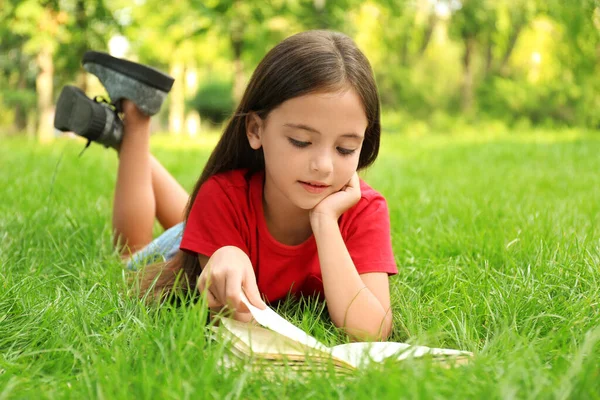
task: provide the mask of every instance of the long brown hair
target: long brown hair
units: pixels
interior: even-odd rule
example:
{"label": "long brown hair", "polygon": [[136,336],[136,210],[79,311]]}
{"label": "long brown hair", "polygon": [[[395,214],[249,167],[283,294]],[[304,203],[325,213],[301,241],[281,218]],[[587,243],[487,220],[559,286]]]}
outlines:
{"label": "long brown hair", "polygon": [[[378,94],[370,63],[351,38],[341,33],[321,30],[313,30],[294,35],[284,40],[268,52],[256,69],[233,116],[229,121],[192,192],[186,210],[186,222],[200,188],[211,176],[223,172],[238,169],[248,169],[249,174],[265,169],[262,149],[254,150],[250,147],[246,134],[246,118],[252,111],[264,120],[271,111],[287,100],[314,92],[337,92],[350,88],[354,89],[361,99],[368,122],[358,164],[359,170],[372,164],[378,155],[380,140],[380,107]],[[141,295],[150,294],[161,297],[177,288],[187,291],[193,289],[201,270],[197,256],[181,251],[168,262],[145,267],[140,274]]]}

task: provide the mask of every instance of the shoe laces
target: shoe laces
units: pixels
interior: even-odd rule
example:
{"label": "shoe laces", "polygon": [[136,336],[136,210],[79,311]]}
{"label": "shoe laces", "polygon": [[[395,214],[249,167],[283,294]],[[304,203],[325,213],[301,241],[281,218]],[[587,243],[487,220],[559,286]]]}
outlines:
{"label": "shoe laces", "polygon": [[93,99],[95,102],[106,105],[114,111],[117,111],[117,108],[115,104],[107,100],[107,98],[103,96],[98,95],[93,98]]}

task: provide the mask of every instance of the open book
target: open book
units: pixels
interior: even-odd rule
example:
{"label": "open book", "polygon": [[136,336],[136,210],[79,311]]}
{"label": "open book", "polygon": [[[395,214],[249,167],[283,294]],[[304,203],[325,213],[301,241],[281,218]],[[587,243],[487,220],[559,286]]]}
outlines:
{"label": "open book", "polygon": [[246,360],[254,367],[288,366],[299,372],[304,372],[327,369],[331,366],[339,373],[346,373],[374,362],[382,362],[388,359],[400,361],[413,358],[426,358],[443,366],[465,365],[474,354],[466,351],[434,348],[391,342],[358,342],[329,347],[323,344],[286,320],[269,307],[262,311],[250,304],[243,294],[241,299],[250,310],[254,318],[261,326],[239,322],[229,318],[220,318],[220,327],[214,327],[214,331],[219,337],[230,341],[231,355],[242,360]]}

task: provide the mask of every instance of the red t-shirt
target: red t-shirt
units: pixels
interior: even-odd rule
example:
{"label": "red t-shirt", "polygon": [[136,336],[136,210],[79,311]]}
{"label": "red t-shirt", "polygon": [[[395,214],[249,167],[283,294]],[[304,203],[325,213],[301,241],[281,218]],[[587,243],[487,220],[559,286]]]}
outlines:
{"label": "red t-shirt", "polygon": [[[315,238],[311,237],[301,244],[292,246],[279,243],[269,233],[264,216],[262,200],[264,172],[255,173],[247,181],[246,170],[235,170],[211,176],[200,188],[189,215],[180,247],[183,250],[204,255],[209,257],[222,246],[231,245],[242,249],[249,257],[254,268],[259,290],[271,303],[283,298],[289,293],[308,295],[324,293]],[[361,180],[361,198],[355,206],[345,212],[339,220],[340,231],[350,255],[359,274],[377,272],[396,274],[397,270],[392,250],[388,210],[384,197]]]}

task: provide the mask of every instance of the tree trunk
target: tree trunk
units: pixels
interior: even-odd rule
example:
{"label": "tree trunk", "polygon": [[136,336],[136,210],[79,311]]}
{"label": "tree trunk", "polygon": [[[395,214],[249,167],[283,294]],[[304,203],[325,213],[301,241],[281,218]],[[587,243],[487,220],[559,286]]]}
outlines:
{"label": "tree trunk", "polygon": [[313,4],[315,9],[317,25],[319,29],[327,29],[329,28],[329,24],[328,22],[325,8],[326,0],[313,0]]}
{"label": "tree trunk", "polygon": [[492,33],[491,29],[488,33],[488,36],[486,45],[485,66],[485,76],[486,78],[490,75],[492,71],[493,61],[493,46]]}
{"label": "tree trunk", "polygon": [[408,67],[409,63],[409,43],[412,37],[410,33],[413,28],[414,30],[414,15],[402,29],[403,33],[400,36],[401,43],[400,46],[400,62],[402,66]]}
{"label": "tree trunk", "polygon": [[[85,4],[85,0],[77,0],[75,13],[76,19],[76,25],[78,30],[79,40],[77,53],[81,59],[89,46],[87,37],[88,27],[88,21],[86,15]],[[78,71],[77,84],[85,93],[87,90],[87,74],[81,65]]]}
{"label": "tree trunk", "polygon": [[175,80],[169,95],[170,100],[169,115],[169,132],[172,134],[178,135],[182,133],[183,129],[185,115],[185,88],[183,63],[178,61],[172,61],[170,68],[170,74]]}
{"label": "tree trunk", "polygon": [[[15,108],[15,113],[14,126],[15,132],[20,134],[25,133],[27,126],[27,116],[28,110],[26,106],[22,104],[17,104]],[[26,74],[27,67],[25,58],[20,51],[19,54],[19,69],[17,87],[19,91],[24,93],[27,89]]]}
{"label": "tree trunk", "polygon": [[240,35],[236,34],[232,34],[232,45],[234,53],[234,82],[233,93],[236,103],[239,103],[243,95],[245,83],[243,68],[243,63],[241,59],[243,44],[243,42]]}
{"label": "tree trunk", "polygon": [[77,85],[82,91],[87,92],[88,85],[88,81],[87,72],[82,68],[80,68],[77,75]]}
{"label": "tree trunk", "polygon": [[465,51],[463,58],[463,73],[462,96],[462,111],[467,113],[471,111],[473,104],[473,81],[472,58],[475,43],[475,39],[471,36],[464,37]]}
{"label": "tree trunk", "polygon": [[423,40],[420,46],[419,51],[419,57],[421,57],[425,52],[431,40],[436,23],[437,19],[435,12],[432,12],[428,19],[428,24],[425,30]]}
{"label": "tree trunk", "polygon": [[38,120],[38,125],[37,130],[38,140],[42,142],[47,142],[52,140],[54,136],[53,121],[54,114],[53,105],[53,62],[51,50],[46,46],[37,54],[37,63],[40,70],[37,76],[36,81]]}
{"label": "tree trunk", "polygon": [[[197,83],[197,68],[192,63],[185,66],[185,83],[184,88],[185,98],[188,99],[194,98],[198,90]],[[201,121],[199,113],[195,110],[191,109],[186,112],[184,127],[185,132],[190,136],[195,136],[199,134],[201,129]]]}
{"label": "tree trunk", "polygon": [[507,48],[503,55],[502,60],[500,64],[500,73],[505,76],[508,74],[508,63],[509,61],[523,27],[523,24],[518,24],[514,26],[509,39]]}

